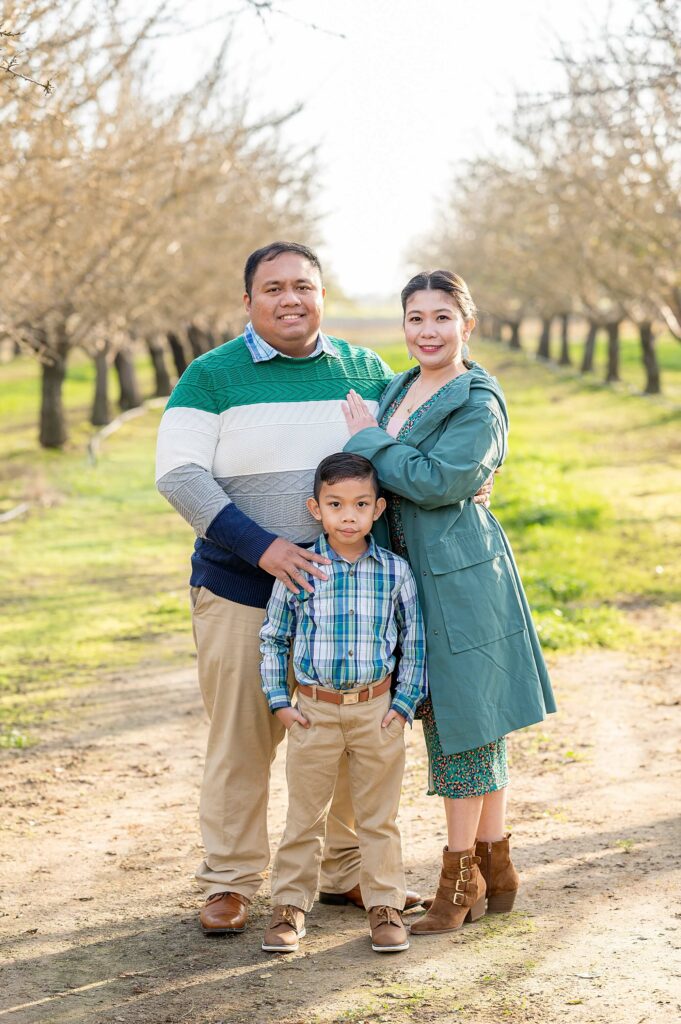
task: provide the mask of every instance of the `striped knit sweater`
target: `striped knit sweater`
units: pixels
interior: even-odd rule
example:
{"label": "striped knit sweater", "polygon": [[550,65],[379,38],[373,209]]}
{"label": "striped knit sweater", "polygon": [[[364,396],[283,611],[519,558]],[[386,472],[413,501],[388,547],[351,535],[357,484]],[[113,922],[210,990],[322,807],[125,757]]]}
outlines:
{"label": "striped knit sweater", "polygon": [[265,608],[272,589],[273,578],[257,566],[261,556],[277,535],[308,546],[319,536],[319,526],[304,504],[311,495],[315,468],[325,456],[341,450],[349,437],[340,405],[351,387],[361,394],[373,410],[393,373],[375,353],[334,338],[323,352],[301,360],[280,356],[257,362],[242,335],[193,361],[178,382],[162,417],[158,439],[156,477],[158,489],[195,530],[197,538],[192,559],[191,586],[202,586],[234,602]]}

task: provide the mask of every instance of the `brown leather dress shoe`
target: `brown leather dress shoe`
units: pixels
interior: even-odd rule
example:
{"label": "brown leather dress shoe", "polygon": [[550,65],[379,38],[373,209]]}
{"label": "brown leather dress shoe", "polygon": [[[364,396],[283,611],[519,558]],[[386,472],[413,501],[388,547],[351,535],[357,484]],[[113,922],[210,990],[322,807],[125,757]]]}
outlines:
{"label": "brown leather dress shoe", "polygon": [[221,892],[209,896],[199,914],[201,926],[205,934],[217,935],[239,933],[245,930],[250,902],[245,896],[232,892]]}
{"label": "brown leather dress shoe", "polygon": [[[319,902],[323,904],[334,905],[345,905],[350,904],[360,909],[365,909],[361,894],[360,886],[358,884],[345,893],[339,893],[319,892]],[[403,912],[409,911],[422,905],[423,899],[417,892],[407,889],[405,906]]]}

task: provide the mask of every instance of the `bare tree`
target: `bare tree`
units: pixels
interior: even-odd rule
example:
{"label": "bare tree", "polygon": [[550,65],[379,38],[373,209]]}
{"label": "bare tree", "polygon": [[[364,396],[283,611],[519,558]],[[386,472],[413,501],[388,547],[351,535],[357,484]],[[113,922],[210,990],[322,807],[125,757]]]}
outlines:
{"label": "bare tree", "polygon": [[571,365],[569,330],[573,316],[585,317],[589,324],[581,366],[583,373],[592,371],[598,330],[607,332],[606,381],[619,380],[620,330],[625,319],[638,325],[647,394],[661,388],[654,341],[661,323],[681,340],[681,8],[670,0],[641,0],[628,31],[619,37],[608,32],[580,54],[564,49],[560,56],[566,86],[550,96],[519,97],[503,157],[476,159],[453,182],[449,210],[420,249],[432,260],[446,260],[468,276],[492,321],[508,324],[513,346],[520,344],[520,320],[531,313],[542,321],[537,356],[550,360],[552,329],[556,319],[560,326],[560,364]]}
{"label": "bare tree", "polygon": [[[40,437],[42,445],[61,446],[67,436],[60,393],[70,350],[80,346],[96,360],[97,391],[92,418],[100,422],[109,416],[108,367],[113,364],[118,372],[123,408],[143,400],[134,373],[135,338],[155,339],[188,324],[204,347],[214,344],[223,323],[234,316],[234,280],[248,247],[281,230],[311,231],[311,158],[285,150],[279,139],[287,114],[250,124],[246,104],[236,95],[227,107],[220,97],[228,93],[224,45],[211,67],[191,89],[162,104],[149,99],[145,87],[145,42],[163,24],[165,4],[159,4],[151,17],[134,24],[119,17],[118,3],[103,3],[97,17],[75,1],[70,37],[62,36],[57,87],[46,108],[15,103],[0,116],[0,152],[6,158],[6,172],[0,178],[0,199],[11,245],[0,249],[3,330],[43,363],[43,402]],[[46,12],[35,24],[35,53],[48,52],[56,60],[53,43],[54,20]],[[157,372],[156,390],[167,392],[169,384],[157,340],[151,346]]]}

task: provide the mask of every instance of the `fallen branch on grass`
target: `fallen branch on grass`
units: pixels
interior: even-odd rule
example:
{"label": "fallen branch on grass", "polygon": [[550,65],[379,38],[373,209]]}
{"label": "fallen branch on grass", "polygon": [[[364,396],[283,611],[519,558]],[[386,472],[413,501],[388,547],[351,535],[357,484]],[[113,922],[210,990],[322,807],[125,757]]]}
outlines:
{"label": "fallen branch on grass", "polygon": [[3,523],[9,522],[29,511],[30,507],[29,503],[24,502],[4,513],[0,514],[0,524]]}
{"label": "fallen branch on grass", "polygon": [[116,431],[128,421],[138,417],[150,409],[162,407],[167,403],[167,397],[146,400],[141,405],[122,413],[94,435],[88,443],[88,454],[91,464],[96,464],[100,448],[103,441]]}

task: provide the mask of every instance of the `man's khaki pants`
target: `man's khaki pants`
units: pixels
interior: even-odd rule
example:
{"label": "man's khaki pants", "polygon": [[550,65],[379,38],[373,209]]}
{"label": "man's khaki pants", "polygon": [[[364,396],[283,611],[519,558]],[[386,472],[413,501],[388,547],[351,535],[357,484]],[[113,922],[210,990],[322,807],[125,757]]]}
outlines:
{"label": "man's khaki pants", "polygon": [[[206,895],[231,890],[251,899],[259,889],[270,858],[267,822],[270,768],[286,729],[270,711],[260,685],[259,631],[264,620],[264,610],[228,601],[203,588],[191,588],[193,633],[198,655],[198,675],[203,700],[210,722],[200,803],[200,822],[206,857],[195,875]],[[357,885],[359,874],[359,856],[346,765],[342,763],[330,816],[321,883],[322,889],[342,894]]]}
{"label": "man's khaki pants", "polygon": [[319,879],[327,814],[331,804],[339,766],[347,762],[361,856],[360,887],[365,907],[389,906],[402,911],[406,895],[400,836],[396,822],[405,760],[404,728],[394,719],[384,729],[380,724],[391,706],[389,691],[363,703],[342,705],[319,701],[298,692],[298,708],[310,724],[309,729],[296,722],[290,728],[287,753],[288,811],[285,832],[274,861],[272,876],[272,901],[274,905],[291,904],[307,912],[312,908]]}

